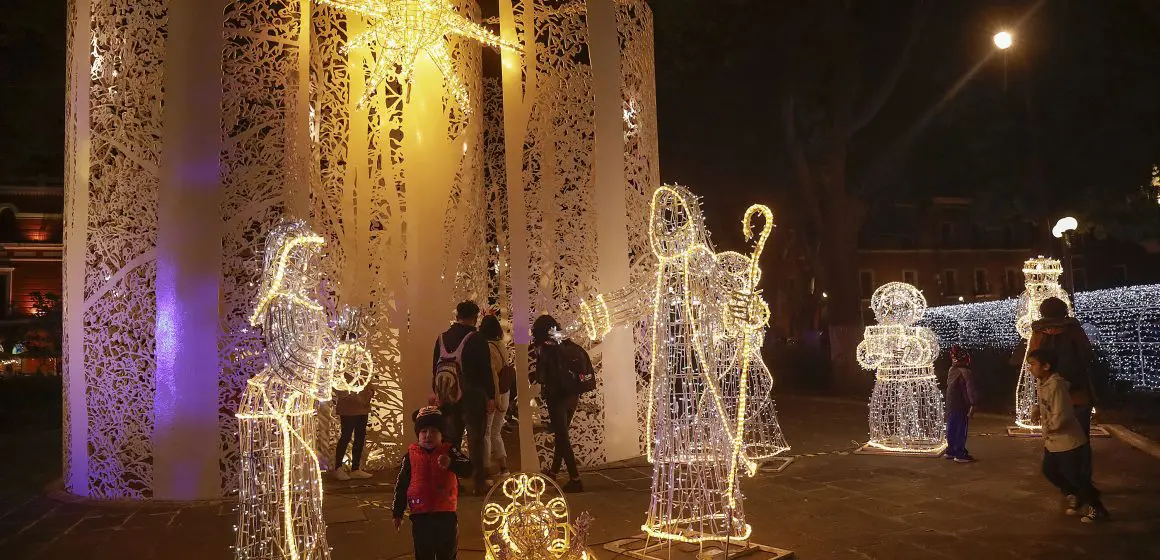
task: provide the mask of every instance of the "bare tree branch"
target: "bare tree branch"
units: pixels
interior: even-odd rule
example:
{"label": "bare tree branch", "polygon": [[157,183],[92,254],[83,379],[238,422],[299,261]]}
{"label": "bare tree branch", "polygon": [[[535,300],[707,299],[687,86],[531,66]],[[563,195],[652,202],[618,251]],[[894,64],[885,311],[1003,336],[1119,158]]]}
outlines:
{"label": "bare tree branch", "polygon": [[895,60],[890,72],[884,76],[876,91],[858,111],[854,112],[846,133],[849,138],[868,125],[879,112],[893,93],[910,60],[913,51],[920,35],[920,31],[927,12],[927,1],[919,0],[914,5],[906,44]]}
{"label": "bare tree branch", "polygon": [[825,224],[819,200],[813,175],[796,129],[795,103],[793,96],[787,95],[782,97],[782,116],[786,145],[790,153],[793,166],[799,188],[805,201],[810,218],[816,228],[824,228]]}

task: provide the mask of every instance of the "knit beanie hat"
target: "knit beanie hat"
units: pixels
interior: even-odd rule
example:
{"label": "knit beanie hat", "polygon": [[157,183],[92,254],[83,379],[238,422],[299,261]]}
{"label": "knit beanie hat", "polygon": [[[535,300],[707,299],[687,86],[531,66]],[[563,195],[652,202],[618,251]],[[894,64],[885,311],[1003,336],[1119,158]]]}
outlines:
{"label": "knit beanie hat", "polygon": [[423,429],[429,427],[434,427],[442,432],[444,428],[444,418],[439,408],[435,406],[425,406],[415,411],[411,417],[415,425],[415,430],[416,434]]}

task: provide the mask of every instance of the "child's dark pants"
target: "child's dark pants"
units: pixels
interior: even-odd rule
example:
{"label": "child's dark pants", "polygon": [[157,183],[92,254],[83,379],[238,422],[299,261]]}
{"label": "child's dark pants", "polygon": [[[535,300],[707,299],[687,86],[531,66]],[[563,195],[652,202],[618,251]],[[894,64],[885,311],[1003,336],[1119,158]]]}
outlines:
{"label": "child's dark pants", "polygon": [[437,512],[410,516],[415,552],[415,560],[456,560],[457,554],[457,514],[453,512]]}

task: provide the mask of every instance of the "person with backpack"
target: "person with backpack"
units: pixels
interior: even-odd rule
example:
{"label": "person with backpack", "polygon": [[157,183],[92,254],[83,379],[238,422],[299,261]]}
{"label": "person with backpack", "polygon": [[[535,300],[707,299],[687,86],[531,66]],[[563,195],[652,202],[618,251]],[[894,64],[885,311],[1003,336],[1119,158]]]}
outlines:
{"label": "person with backpack", "polygon": [[510,403],[509,396],[511,388],[514,384],[515,372],[503,343],[504,332],[497,316],[493,313],[485,316],[480,323],[480,334],[488,341],[490,356],[490,369],[496,396],[496,407],[486,418],[484,457],[497,463],[499,477],[509,476],[506,460],[506,452],[502,436],[502,430]]}
{"label": "person with backpack", "polygon": [[1090,429],[1092,410],[1098,400],[1095,380],[1094,380],[1096,357],[1086,333],[1077,319],[1070,317],[1067,304],[1061,299],[1053,297],[1043,300],[1039,309],[1041,318],[1032,323],[1032,335],[1028,343],[1029,352],[1043,348],[1053,351],[1058,360],[1057,371],[1069,384],[1069,393],[1075,414],[1084,432],[1085,438],[1090,438]]}
{"label": "person with backpack", "polygon": [[596,385],[595,373],[590,358],[584,349],[565,337],[557,321],[549,315],[542,315],[534,321],[532,328],[533,346],[535,357],[535,369],[529,373],[529,380],[542,386],[541,394],[548,409],[551,427],[554,437],[554,455],[551,467],[542,472],[554,480],[563,462],[567,468],[570,480],[562,487],[565,492],[582,492],[583,488],[570,438],[570,425],[581,395],[595,389]]}
{"label": "person with backpack", "polygon": [[463,433],[466,428],[469,445],[476,495],[483,495],[487,493],[485,444],[487,415],[495,408],[495,387],[491,380],[489,347],[484,337],[477,335],[476,328],[480,313],[480,307],[470,300],[456,305],[456,321],[436,339],[433,355],[433,389],[446,422],[447,442],[457,450],[462,450]]}

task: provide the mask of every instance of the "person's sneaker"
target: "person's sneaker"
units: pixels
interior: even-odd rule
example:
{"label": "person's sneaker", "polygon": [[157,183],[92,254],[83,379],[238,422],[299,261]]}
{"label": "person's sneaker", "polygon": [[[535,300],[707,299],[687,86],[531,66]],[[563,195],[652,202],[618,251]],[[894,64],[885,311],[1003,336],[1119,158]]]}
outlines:
{"label": "person's sneaker", "polygon": [[541,470],[541,474],[545,477],[552,480],[556,480],[557,473],[554,472],[546,468]]}
{"label": "person's sneaker", "polygon": [[1086,523],[1091,523],[1102,522],[1108,520],[1110,516],[1106,509],[1101,506],[1088,506],[1087,511],[1080,519],[1081,522]]}
{"label": "person's sneaker", "polygon": [[955,457],[954,460],[955,463],[970,463],[975,461],[974,457],[968,454],[969,455],[964,455],[960,457]]}
{"label": "person's sneaker", "polygon": [[944,454],[943,458],[947,460],[952,460],[956,459],[956,456],[948,454]]}
{"label": "person's sneaker", "polygon": [[372,477],[372,474],[360,469],[349,472],[349,478],[354,479],[367,479]]}
{"label": "person's sneaker", "polygon": [[1078,507],[1078,500],[1077,496],[1073,495],[1064,495],[1064,513],[1067,515],[1076,515]]}
{"label": "person's sneaker", "polygon": [[333,478],[340,481],[347,481],[351,480],[351,476],[344,468],[340,467],[340,468],[333,470],[332,473]]}
{"label": "person's sneaker", "polygon": [[583,492],[584,491],[582,482],[578,479],[570,479],[563,487],[564,492],[573,493]]}

